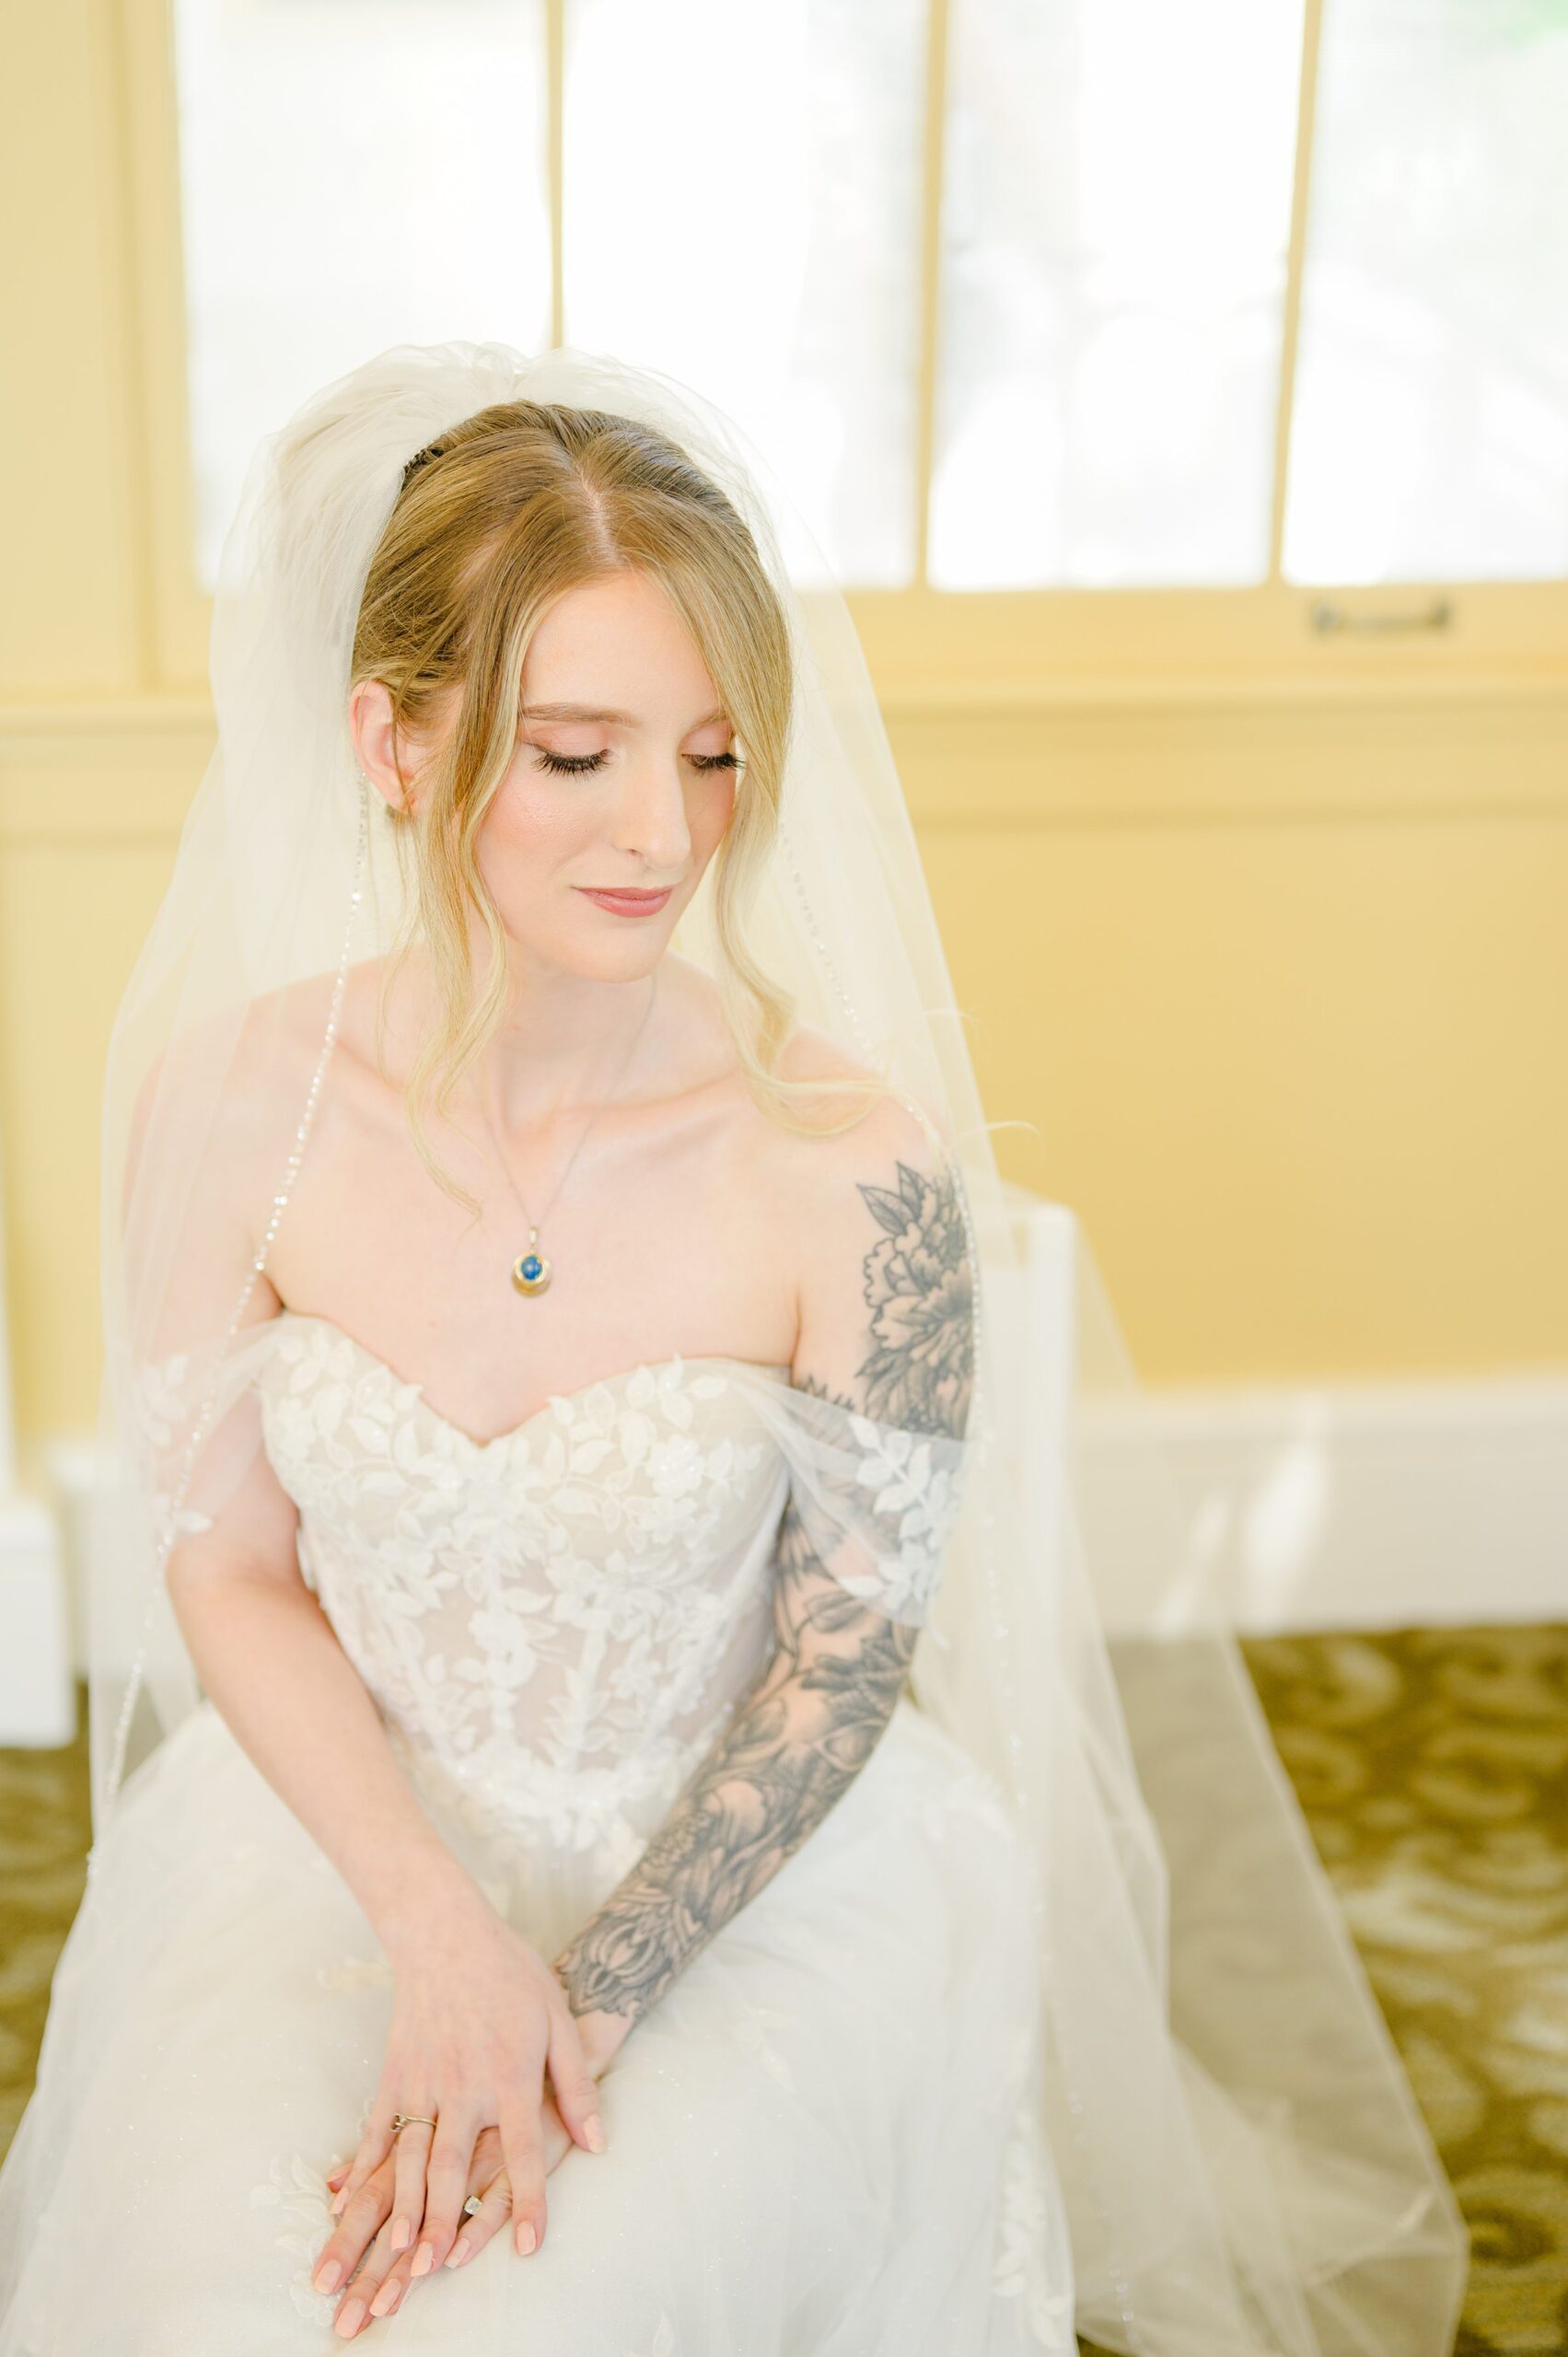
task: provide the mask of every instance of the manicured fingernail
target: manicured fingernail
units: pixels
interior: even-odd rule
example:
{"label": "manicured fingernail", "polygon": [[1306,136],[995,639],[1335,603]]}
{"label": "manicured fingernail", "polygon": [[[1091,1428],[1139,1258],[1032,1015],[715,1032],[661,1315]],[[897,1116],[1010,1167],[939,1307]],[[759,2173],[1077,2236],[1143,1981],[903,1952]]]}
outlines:
{"label": "manicured fingernail", "polygon": [[320,2269],[314,2280],[316,2289],[325,2295],[335,2289],[342,2277],[342,2266],[335,2260],[330,2260]]}
{"label": "manicured fingernail", "polygon": [[520,2255],[529,2255],[535,2250],[537,2240],[536,2232],[531,2223],[524,2220],[517,2229],[517,2247]]}
{"label": "manicured fingernail", "polygon": [[331,2205],[331,2215],[340,2215],[347,2199],[347,2191],[346,2185],[338,2191]]}
{"label": "manicured fingernail", "polygon": [[467,2258],[471,2247],[468,2237],[464,2235],[459,2237],[445,2263],[449,2269],[459,2266]]}
{"label": "manicured fingernail", "polygon": [[434,2247],[427,2240],[421,2243],[410,2268],[411,2276],[419,2277],[430,2271],[434,2264]]}
{"label": "manicured fingernail", "polygon": [[380,2287],[370,2303],[370,2314],[379,2316],[391,2313],[395,2308],[401,2294],[403,2286],[394,2279],[389,2278]]}
{"label": "manicured fingernail", "polygon": [[334,2328],[339,2336],[345,2338],[351,2337],[364,2318],[366,2312],[366,2304],[362,2299],[355,2298],[349,2301],[337,2317]]}
{"label": "manicured fingernail", "polygon": [[390,2237],[390,2247],[396,2251],[400,2252],[406,2248],[412,2238],[412,2231],[411,2222],[405,2217],[401,2217],[395,2223]]}
{"label": "manicured fingernail", "polygon": [[589,2148],[597,2154],[604,2151],[606,2147],[605,2133],[600,2117],[595,2113],[585,2121],[584,2132]]}

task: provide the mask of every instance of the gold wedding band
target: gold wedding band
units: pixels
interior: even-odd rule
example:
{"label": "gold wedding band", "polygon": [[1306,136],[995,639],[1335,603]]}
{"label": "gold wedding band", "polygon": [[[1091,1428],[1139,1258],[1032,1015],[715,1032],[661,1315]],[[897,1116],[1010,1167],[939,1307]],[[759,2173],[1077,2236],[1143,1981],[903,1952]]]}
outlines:
{"label": "gold wedding band", "polygon": [[409,2124],[428,2124],[434,2127],[436,2123],[435,2119],[427,2116],[416,2115],[407,2115],[400,2112],[393,2115],[392,2127],[394,2134]]}

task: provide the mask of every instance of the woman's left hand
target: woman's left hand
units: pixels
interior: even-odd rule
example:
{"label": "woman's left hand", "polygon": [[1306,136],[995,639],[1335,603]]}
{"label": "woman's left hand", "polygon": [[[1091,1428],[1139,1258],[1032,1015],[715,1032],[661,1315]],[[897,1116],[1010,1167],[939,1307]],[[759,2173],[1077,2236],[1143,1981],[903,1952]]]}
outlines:
{"label": "woman's left hand", "polygon": [[[329,2293],[342,2283],[344,2287],[334,2319],[334,2330],[343,2339],[354,2338],[379,2316],[396,2312],[412,2282],[412,2248],[394,2253],[388,2238],[395,2195],[396,2156],[394,2151],[366,2177],[352,2197],[318,2260],[311,2279],[317,2290]],[[511,2194],[497,2127],[488,2127],[476,2138],[470,2167],[468,2191],[482,2196],[481,2211],[462,2218],[459,2235],[445,2263],[448,2267],[463,2266],[510,2220]],[[552,2172],[574,2143],[549,2093],[542,2103],[540,2129],[544,2172]],[[334,2192],[348,2175],[350,2164],[345,2162],[326,2179]]]}
{"label": "woman's left hand", "polygon": [[[388,2239],[396,2196],[396,2146],[352,2194],[312,2272],[313,2288],[327,2294],[343,2285],[333,2328],[344,2338],[353,2338],[378,2316],[396,2312],[412,2279],[413,2246],[394,2253]],[[477,2135],[470,2163],[467,2192],[482,2195],[482,2211],[463,2219],[446,2266],[464,2265],[511,2219],[511,2189],[496,2125]],[[630,2026],[615,2017],[592,2014],[578,2018],[578,2026],[591,2072],[598,2078],[617,2054]],[[543,2173],[550,2175],[575,2143],[547,2085],[541,2102],[540,2136]],[[335,2194],[348,2177],[353,2163],[346,2160],[330,2174],[326,2183]],[[330,2282],[324,2280],[328,2269],[336,2269]]]}

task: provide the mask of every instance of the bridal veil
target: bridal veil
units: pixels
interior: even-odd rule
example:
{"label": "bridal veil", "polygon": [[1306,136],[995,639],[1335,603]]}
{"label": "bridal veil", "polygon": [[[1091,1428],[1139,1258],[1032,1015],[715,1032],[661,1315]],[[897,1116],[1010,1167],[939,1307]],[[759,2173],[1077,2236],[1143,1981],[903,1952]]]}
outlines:
{"label": "bridal veil", "polygon": [[[636,417],[674,440],[745,518],[788,620],[796,673],[779,830],[746,919],[749,950],[796,1007],[936,1124],[958,1176],[977,1318],[977,1384],[968,1445],[940,1521],[941,1574],[911,1673],[917,1702],[960,1743],[1005,1797],[1033,1866],[1044,2069],[1037,2101],[1071,2219],[1079,2331],[1130,2357],[1448,2357],[1464,2281],[1465,2236],[1453,2199],[1219,1608],[1195,1571],[1191,1508],[1159,1453],[1087,1242],[1063,1221],[1069,1283],[1047,1283],[1042,1224],[1000,1178],[904,797],[850,612],[789,499],[732,421],[669,377],[569,347],[529,356],[495,343],[393,347],[322,389],[256,450],[222,554],[211,645],[218,741],[184,825],[171,883],[124,996],[111,1041],[104,1105],[102,1478],[89,1532],[95,1857],[126,1782],[200,1698],[160,1575],[178,1532],[212,1517],[260,1442],[245,1387],[245,1310],[309,1142],[348,964],[388,950],[404,916],[397,860],[354,761],[345,714],[350,649],[366,569],[416,451],[481,408],[527,398]],[[199,1266],[220,1108],[236,1084],[241,1030],[251,1044],[305,977],[319,977],[320,1041],[248,1285],[221,1300]],[[709,875],[674,936],[680,953],[717,972]]]}

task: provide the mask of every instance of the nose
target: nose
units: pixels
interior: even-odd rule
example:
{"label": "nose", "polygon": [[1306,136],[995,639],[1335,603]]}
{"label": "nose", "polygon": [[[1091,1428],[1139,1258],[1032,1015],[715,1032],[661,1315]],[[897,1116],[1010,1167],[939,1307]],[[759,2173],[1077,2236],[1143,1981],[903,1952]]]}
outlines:
{"label": "nose", "polygon": [[692,843],[686,808],[686,787],[679,761],[651,756],[627,764],[624,789],[616,807],[613,832],[617,848],[637,857],[662,877],[671,878],[688,863]]}

